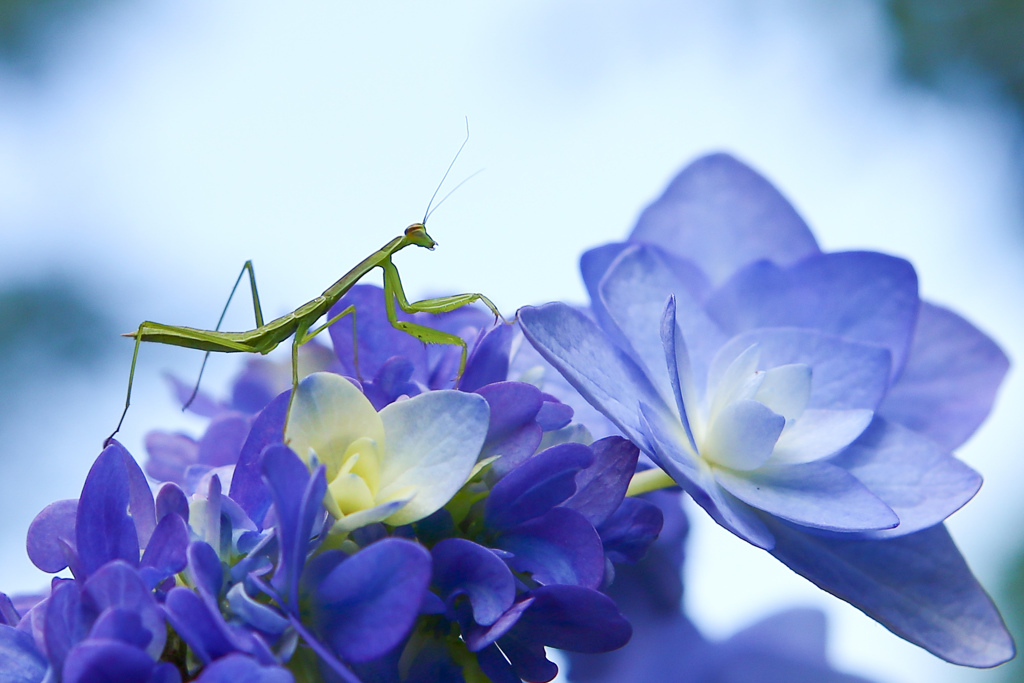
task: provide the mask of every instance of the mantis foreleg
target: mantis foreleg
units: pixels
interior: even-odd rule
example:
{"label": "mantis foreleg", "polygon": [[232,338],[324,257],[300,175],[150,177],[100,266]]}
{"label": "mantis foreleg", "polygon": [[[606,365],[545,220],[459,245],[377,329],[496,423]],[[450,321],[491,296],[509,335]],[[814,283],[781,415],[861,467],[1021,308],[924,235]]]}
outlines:
{"label": "mantis foreleg", "polygon": [[459,368],[455,381],[457,385],[465,369],[468,350],[466,342],[459,336],[407,321],[398,320],[395,302],[406,313],[426,312],[435,314],[449,312],[477,301],[484,303],[496,316],[496,320],[502,318],[495,305],[484,295],[477,293],[462,294],[413,302],[409,302],[404,292],[398,271],[389,258],[381,266],[384,272],[384,286],[387,317],[392,326],[405,332],[426,343],[437,343],[462,347]]}
{"label": "mantis foreleg", "polygon": [[[235,293],[241,281],[244,274],[248,271],[253,302],[256,327],[262,327],[264,323],[253,267],[251,260],[246,260],[232,288],[226,303],[213,331],[219,331],[221,325]],[[187,410],[197,396],[203,373],[211,351],[207,351],[204,355],[197,381],[190,396],[182,407],[182,411]]]}

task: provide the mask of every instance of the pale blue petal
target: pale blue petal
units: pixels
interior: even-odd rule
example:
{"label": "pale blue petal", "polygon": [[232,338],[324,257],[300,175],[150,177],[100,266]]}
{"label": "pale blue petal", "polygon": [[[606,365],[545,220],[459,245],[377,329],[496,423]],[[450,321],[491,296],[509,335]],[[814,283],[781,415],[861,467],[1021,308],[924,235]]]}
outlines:
{"label": "pale blue petal", "polygon": [[919,306],[916,275],[912,266],[905,260],[873,252],[846,252],[814,256],[786,269],[764,262],[752,265],[742,271],[708,299],[706,306],[711,316],[723,329],[733,334],[756,328],[789,326],[814,329],[853,341],[881,346],[889,350],[893,358],[892,377],[896,377],[902,368],[909,350]]}
{"label": "pale blue petal", "polygon": [[662,196],[644,211],[630,237],[630,241],[649,242],[700,265],[715,283],[720,283],[745,264],[761,259],[769,259],[780,264],[789,264],[819,251],[810,230],[786,199],[761,175],[731,156],[720,153],[703,157],[690,164],[673,180]]}
{"label": "pale blue petal", "polygon": [[708,460],[735,470],[752,470],[761,466],[770,456],[785,425],[785,418],[773,412],[763,404],[752,400],[739,400],[727,404],[713,419],[701,448],[701,455]]}
{"label": "pale blue petal", "polygon": [[835,531],[856,531],[894,528],[900,521],[896,514],[855,477],[839,467],[823,462],[814,462],[799,465],[783,466],[768,466],[752,472],[736,472],[716,467],[713,474],[722,487],[744,502],[767,513],[804,526]]}
{"label": "pale blue petal", "polygon": [[654,451],[652,457],[695,501],[709,513],[716,522],[752,544],[767,550],[774,546],[774,539],[765,526],[748,506],[721,488],[713,478],[709,467],[686,452],[678,435],[673,435],[672,426],[665,424],[663,418],[641,405],[641,422],[646,436],[645,440],[650,442]]}
{"label": "pale blue petal", "polygon": [[978,473],[925,438],[906,428],[876,417],[864,434],[832,461],[852,473],[896,512],[901,521],[900,526],[888,531],[869,532],[869,536],[880,538],[905,535],[937,524],[968,502],[980,488],[982,480]]}
{"label": "pale blue petal", "polygon": [[895,385],[891,388],[879,409],[881,415],[927,436],[949,452],[957,448],[973,433],[990,412],[996,393],[1009,367],[1009,362],[1002,350],[988,337],[959,316],[945,309],[926,303],[922,303],[908,361]]}
{"label": "pale blue petal", "polygon": [[888,351],[880,347],[845,340],[835,336],[814,331],[792,328],[766,328],[742,333],[729,340],[717,354],[709,374],[709,383],[738,356],[755,343],[759,346],[761,357],[758,369],[765,370],[791,364],[803,364],[809,366],[812,372],[811,391],[808,407],[839,410],[862,408],[874,410],[883,398],[888,385],[890,359]]}
{"label": "pale blue petal", "polygon": [[808,533],[780,521],[764,518],[777,541],[772,553],[779,560],[823,589],[850,603],[899,636],[954,664],[976,667],[993,667],[1008,660],[1016,654],[1013,641],[993,603],[974,577],[943,525],[938,525],[907,536],[882,540],[862,540]]}
{"label": "pale blue petal", "polygon": [[386,500],[410,486],[416,493],[412,500],[387,521],[394,525],[408,524],[431,514],[448,502],[466,481],[476,462],[487,434],[490,411],[487,401],[477,394],[446,390],[429,392],[387,406],[379,412],[387,438],[387,452],[381,463],[378,500]]}
{"label": "pale blue petal", "polygon": [[519,313],[520,323],[526,337],[544,358],[555,367],[584,398],[598,409],[633,441],[642,447],[643,437],[639,426],[638,407],[642,401],[667,414],[674,412],[665,402],[644,373],[625,353],[615,347],[595,323],[581,313],[562,303],[552,303],[541,307],[523,307]]}
{"label": "pale blue petal", "polygon": [[690,293],[690,289],[678,267],[670,263],[670,258],[656,248],[645,245],[636,245],[621,253],[611,266],[598,288],[601,300],[609,315],[631,348],[627,349],[641,366],[646,368],[665,400],[671,404],[672,394],[666,374],[665,357],[659,334],[667,300],[672,295],[676,300],[676,319],[687,341],[696,376],[703,378],[708,362],[716,350],[727,338],[708,317],[698,302]]}
{"label": "pale blue petal", "polygon": [[840,411],[813,409],[804,411],[802,415],[786,429],[779,439],[771,458],[771,462],[777,464],[793,464],[804,463],[826,458],[835,454],[858,438],[871,422],[874,412],[864,409]]}

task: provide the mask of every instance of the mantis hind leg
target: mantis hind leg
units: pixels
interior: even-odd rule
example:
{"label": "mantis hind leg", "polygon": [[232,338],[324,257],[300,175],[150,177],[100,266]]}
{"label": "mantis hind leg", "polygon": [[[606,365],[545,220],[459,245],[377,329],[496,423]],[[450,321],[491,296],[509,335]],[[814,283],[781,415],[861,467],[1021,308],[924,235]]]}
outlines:
{"label": "mantis hind leg", "polygon": [[142,337],[143,329],[146,325],[145,321],[139,327],[136,333],[135,341],[131,364],[125,405],[121,416],[113,432],[104,440],[103,445],[104,449],[108,446],[120,429],[126,416],[129,407],[137,358]]}
{"label": "mantis hind leg", "polygon": [[392,326],[405,332],[425,343],[438,343],[461,347],[459,370],[455,378],[456,386],[463,375],[467,359],[468,349],[466,342],[459,336],[407,321],[398,320],[395,302],[406,313],[424,312],[437,314],[449,312],[478,301],[484,303],[495,316],[495,322],[499,319],[506,322],[494,304],[484,295],[477,293],[469,293],[412,302],[408,301],[401,283],[398,271],[391,261],[387,260],[381,266],[384,272],[384,283],[387,317]]}
{"label": "mantis hind leg", "polygon": [[[234,284],[214,330],[218,332],[235,293],[244,275],[248,271],[254,310],[256,328],[262,327],[264,323],[253,267],[251,260],[246,260]],[[182,411],[187,410],[197,396],[203,373],[211,352],[207,351],[204,356],[196,383],[190,396],[182,407]]]}

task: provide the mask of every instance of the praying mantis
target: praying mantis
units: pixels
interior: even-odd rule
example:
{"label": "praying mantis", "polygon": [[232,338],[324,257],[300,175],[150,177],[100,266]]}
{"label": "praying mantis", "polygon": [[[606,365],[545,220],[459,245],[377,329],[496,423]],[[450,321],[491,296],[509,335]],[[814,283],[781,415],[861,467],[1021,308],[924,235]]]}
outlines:
{"label": "praying mantis", "polygon": [[[504,319],[491,301],[481,293],[468,293],[409,302],[405,294],[398,271],[392,261],[393,255],[412,244],[432,251],[437,244],[426,231],[424,221],[407,226],[404,232],[364,259],[320,295],[289,313],[264,324],[251,260],[246,261],[231,293],[232,297],[244,275],[248,272],[253,299],[256,328],[242,332],[226,332],[168,325],[149,321],[142,322],[136,331],[122,335],[135,339],[125,406],[117,426],[104,443],[108,444],[120,429],[130,404],[132,386],[140,344],[144,341],[207,351],[204,363],[211,352],[228,353],[240,352],[266,354],[292,336],[292,399],[298,384],[298,351],[301,346],[344,316],[355,313],[355,306],[349,306],[314,329],[309,329],[321,318],[360,280],[375,268],[382,268],[387,317],[392,326],[409,334],[425,343],[456,345],[461,347],[461,358],[456,381],[463,375],[467,358],[467,344],[461,337],[397,318],[396,304],[404,312],[446,313],[478,301],[486,305],[495,316],[495,320]],[[286,415],[290,415],[291,398]]]}

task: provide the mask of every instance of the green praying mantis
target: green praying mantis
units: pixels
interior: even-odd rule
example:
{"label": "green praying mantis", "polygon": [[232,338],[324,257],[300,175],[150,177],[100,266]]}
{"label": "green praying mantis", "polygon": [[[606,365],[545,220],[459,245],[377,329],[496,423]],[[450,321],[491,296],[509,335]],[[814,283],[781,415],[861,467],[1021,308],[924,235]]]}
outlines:
{"label": "green praying mantis", "polygon": [[[429,203],[423,221],[409,225],[404,232],[364,259],[320,295],[287,314],[265,323],[261,310],[252,262],[246,261],[237,279],[215,329],[209,330],[144,321],[136,331],[122,335],[135,339],[125,406],[116,428],[104,442],[106,446],[120,430],[130,405],[132,388],[140,344],[144,341],[207,351],[203,363],[203,369],[210,353],[252,353],[267,354],[291,336],[292,392],[286,415],[290,416],[291,406],[298,383],[298,353],[301,346],[345,316],[351,314],[355,317],[355,306],[349,306],[319,326],[312,328],[352,287],[375,268],[382,269],[387,318],[392,326],[409,334],[423,342],[461,346],[461,355],[456,384],[465,370],[468,349],[465,341],[459,336],[408,321],[398,320],[396,307],[407,313],[427,312],[435,314],[449,312],[478,301],[486,305],[495,316],[495,321],[504,319],[491,301],[481,293],[468,293],[413,302],[408,301],[397,269],[391,259],[396,253],[411,245],[433,250],[437,244],[426,231],[425,223],[431,212]],[[256,328],[241,332],[221,332],[219,328],[235,291],[246,273],[248,273],[254,308]],[[438,203],[435,209],[463,183],[460,183]],[[196,397],[199,381],[185,407]]]}
{"label": "green praying mantis", "polygon": [[387,317],[392,326],[409,334],[423,342],[453,345],[462,347],[457,381],[465,369],[468,348],[466,342],[456,335],[397,318],[396,306],[406,313],[446,313],[478,301],[486,305],[495,316],[495,320],[503,319],[495,305],[481,293],[468,293],[409,302],[405,294],[398,271],[392,260],[393,255],[411,244],[432,251],[437,244],[426,231],[425,225],[421,222],[408,226],[403,233],[363,260],[317,297],[289,313],[264,324],[251,260],[245,263],[234,288],[248,272],[253,299],[256,328],[242,332],[226,332],[168,325],[149,321],[142,322],[136,331],[122,335],[135,339],[125,407],[117,426],[104,443],[109,442],[120,429],[130,404],[132,386],[140,344],[145,341],[202,350],[208,352],[232,353],[237,352],[266,354],[292,336],[292,393],[298,385],[298,351],[301,346],[342,318],[355,312],[355,306],[349,306],[317,327],[309,329],[320,319],[360,280],[375,268],[382,268]]}

